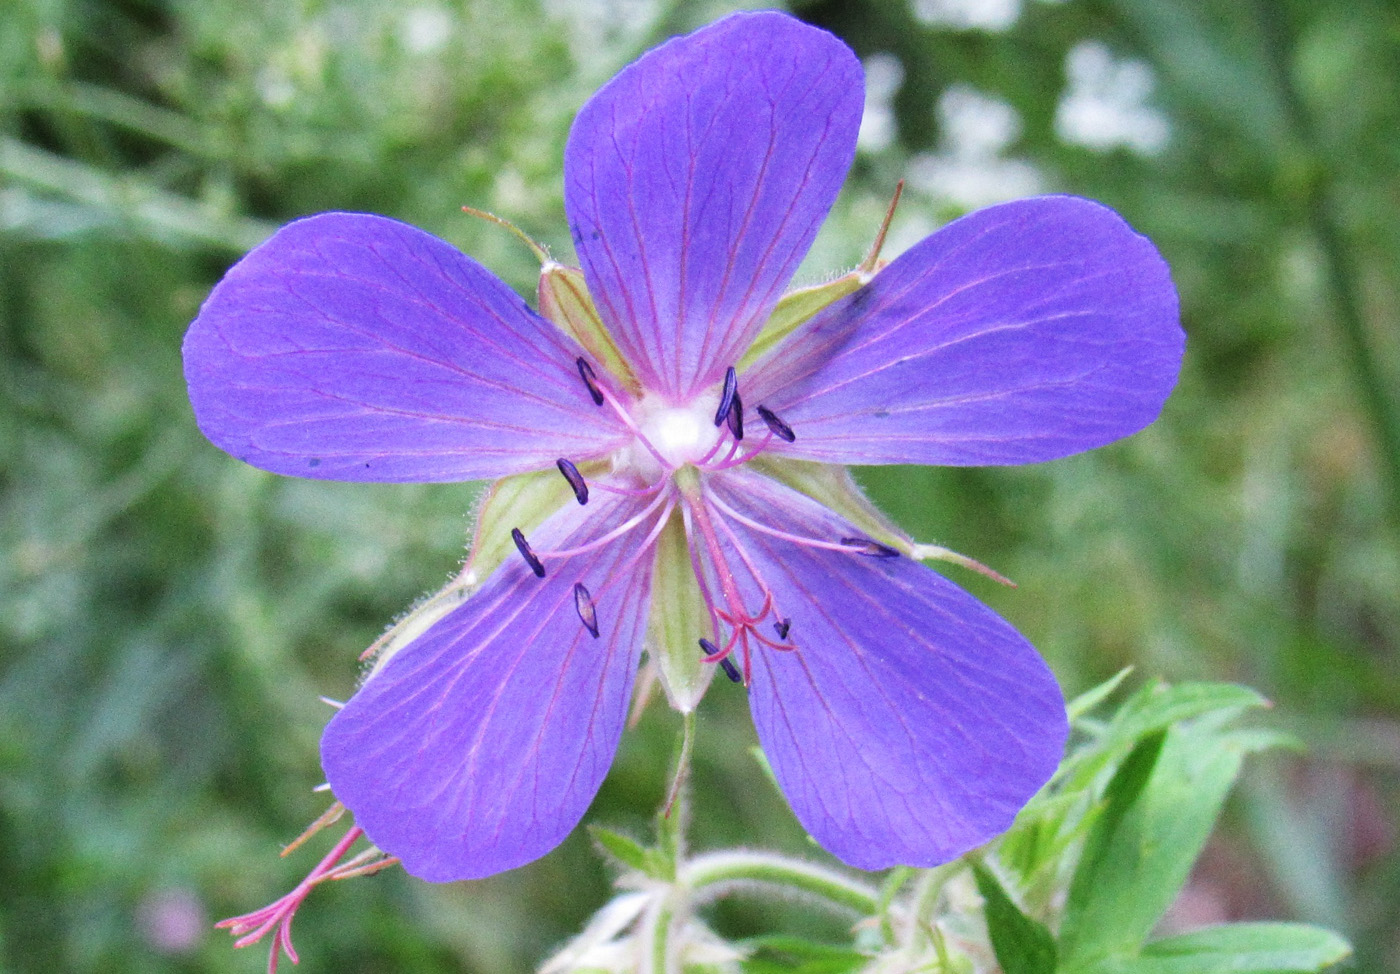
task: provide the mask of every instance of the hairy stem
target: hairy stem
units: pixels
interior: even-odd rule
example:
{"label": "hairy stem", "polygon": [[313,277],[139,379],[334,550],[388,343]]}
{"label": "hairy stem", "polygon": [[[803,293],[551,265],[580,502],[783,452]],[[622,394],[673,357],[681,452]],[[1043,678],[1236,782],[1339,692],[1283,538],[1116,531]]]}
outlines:
{"label": "hairy stem", "polygon": [[753,884],[815,896],[834,907],[872,916],[881,908],[878,888],[833,870],[769,853],[734,852],[726,851],[698,856],[683,867],[679,878],[682,884],[697,892],[707,889],[720,896],[725,886]]}

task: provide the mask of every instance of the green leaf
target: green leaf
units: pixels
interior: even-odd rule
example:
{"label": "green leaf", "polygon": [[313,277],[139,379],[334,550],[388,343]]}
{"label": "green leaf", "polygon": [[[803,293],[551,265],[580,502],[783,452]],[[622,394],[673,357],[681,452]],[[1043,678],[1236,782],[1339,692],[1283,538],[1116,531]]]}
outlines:
{"label": "green leaf", "polygon": [[1116,690],[1134,669],[1130,666],[1122,669],[1112,677],[1079,695],[1067,704],[1067,712],[1071,721],[1077,721],[1095,708]]}
{"label": "green leaf", "polygon": [[817,943],[798,937],[782,935],[770,935],[745,940],[740,946],[752,951],[741,965],[746,974],[842,974],[862,968],[870,962],[869,957],[849,947]]}
{"label": "green leaf", "polygon": [[1299,924],[1269,923],[1244,923],[1218,926],[1153,942],[1147,946],[1139,957],[1129,960],[1108,961],[1093,968],[1093,974],[1309,974],[1337,964],[1351,954],[1351,947],[1342,937],[1322,928]]}
{"label": "green leaf", "polygon": [[596,825],[589,824],[587,828],[589,835],[602,850],[623,865],[632,869],[649,873],[652,855],[649,850],[632,838]]}
{"label": "green leaf", "polygon": [[1205,724],[1181,726],[1147,736],[1135,747],[1108,785],[1103,812],[1089,833],[1081,861],[1072,880],[1061,930],[1060,949],[1065,971],[1083,970],[1110,956],[1134,954],[1179,892],[1215,823],[1224,800],[1239,772],[1246,749],[1231,734]]}
{"label": "green leaf", "polygon": [[1139,740],[1174,724],[1211,714],[1229,716],[1246,709],[1266,706],[1268,701],[1252,689],[1227,683],[1186,683],[1168,687],[1158,684],[1147,684],[1125,703],[1097,741],[1067,761],[1061,772],[1061,789],[1067,791],[1088,788],[1100,772],[1112,762],[1116,756]]}
{"label": "green leaf", "polygon": [[985,914],[989,934],[997,960],[1005,974],[1054,974],[1057,957],[1055,941],[1049,930],[1041,923],[1025,915],[1011,899],[993,873],[980,863],[974,863],[973,870],[979,892],[985,901]]}

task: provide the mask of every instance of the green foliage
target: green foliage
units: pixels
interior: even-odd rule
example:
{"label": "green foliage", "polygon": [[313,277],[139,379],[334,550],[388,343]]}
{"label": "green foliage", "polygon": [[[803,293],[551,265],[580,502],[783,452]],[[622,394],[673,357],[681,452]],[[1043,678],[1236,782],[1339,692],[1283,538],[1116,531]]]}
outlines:
{"label": "green foliage", "polygon": [[1006,974],[1055,974],[1058,953],[1055,938],[1045,925],[1025,915],[1011,899],[993,873],[980,863],[974,863],[973,870],[978,891],[983,899],[989,937],[998,963]]}
{"label": "green foliage", "polygon": [[[216,452],[194,429],[179,368],[182,331],[227,264],[282,222],[317,209],[373,209],[442,234],[531,295],[539,265],[516,238],[459,212],[462,203],[501,213],[569,259],[559,169],[571,114],[592,89],[645,46],[722,13],[728,4],[535,2],[301,3],[219,0],[8,0],[0,14],[0,895],[0,967],[9,972],[248,972],[264,964],[208,926],[291,889],[325,847],[279,860],[276,851],[324,809],[315,742],[329,712],[316,698],[353,692],[358,654],[423,593],[438,590],[460,565],[476,488],[316,484],[266,477]],[[899,178],[911,178],[885,250],[889,257],[965,207],[914,178],[949,145],[936,100],[956,83],[1005,100],[1022,124],[999,157],[1033,165],[1047,188],[1102,198],[1158,244],[1172,265],[1190,338],[1184,380],[1158,424],[1129,443],[1029,469],[859,471],[881,506],[912,536],[963,551],[1017,579],[1015,592],[957,576],[1027,633],[1073,691],[1130,665],[1176,684],[1142,686],[1107,718],[1084,717],[1066,768],[991,854],[1010,903],[1064,939],[1055,894],[1078,889],[1075,910],[1118,932],[1076,932],[1068,944],[1087,964],[1120,971],[1230,970],[1314,970],[1341,957],[1343,942],[1312,928],[1250,925],[1180,936],[1150,929],[1171,895],[1104,874],[1126,896],[1117,908],[1076,875],[1082,847],[1098,844],[1176,889],[1189,867],[1143,837],[1196,846],[1215,813],[1170,804],[1227,788],[1239,757],[1279,738],[1200,718],[1258,704],[1255,694],[1206,680],[1257,685],[1275,706],[1271,720],[1310,748],[1250,763],[1199,868],[1234,916],[1285,916],[1344,928],[1364,974],[1397,968],[1400,669],[1400,461],[1394,448],[1400,371],[1400,112],[1395,10],[1377,0],[1224,4],[1195,0],[1028,2],[1010,32],[939,30],[915,19],[915,2],[810,0],[795,9],[844,35],[863,57],[892,54],[905,74],[890,103],[895,140],[862,154],[800,283],[817,283],[862,259]],[[608,888],[585,834],[535,865],[486,882],[434,888],[394,874],[318,888],[296,921],[304,971],[525,971],[581,926]],[[790,855],[817,856],[755,762],[743,693],[717,685],[700,707],[691,804],[695,847],[760,844]],[[1054,130],[1069,51],[1087,39],[1148,65],[1172,138],[1157,156],[1068,144]],[[627,739],[590,819],[638,835],[665,791],[673,721],[653,710]],[[756,949],[748,964],[821,962],[750,938],[784,929],[808,943],[844,940],[850,920],[813,919],[807,902],[760,895],[705,906],[716,931]],[[967,872],[901,874],[857,941],[864,958],[904,935],[910,903],[976,898]],[[1145,736],[1163,732],[1161,750],[1130,805],[1109,787]],[[957,938],[982,935],[970,925],[905,942],[927,964],[956,968]],[[1219,861],[1258,864],[1240,879]]]}

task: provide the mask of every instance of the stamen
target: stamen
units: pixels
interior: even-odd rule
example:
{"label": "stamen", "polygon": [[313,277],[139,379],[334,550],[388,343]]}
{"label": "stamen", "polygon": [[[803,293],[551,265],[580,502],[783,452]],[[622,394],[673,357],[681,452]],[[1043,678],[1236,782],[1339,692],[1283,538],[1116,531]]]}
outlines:
{"label": "stamen", "polygon": [[589,392],[592,399],[597,406],[602,406],[605,400],[603,393],[598,385],[596,373],[586,359],[581,356],[576,359],[577,367],[581,377]]}
{"label": "stamen", "polygon": [[[720,664],[728,678],[734,683],[742,683],[741,674],[727,655],[715,660]],[[710,640],[702,638],[698,640],[700,647],[705,654],[707,658],[713,658],[721,652]]]}
{"label": "stamen", "polygon": [[561,457],[557,461],[557,467],[572,488],[579,504],[584,506],[589,498],[589,487],[576,466],[570,461]]}
{"label": "stamen", "polygon": [[[668,499],[669,493],[662,490],[643,510],[603,535],[588,542],[572,548],[555,549],[543,552],[546,556],[566,558],[599,548],[636,527]],[[516,539],[518,546],[524,543],[523,535]],[[543,578],[543,567],[538,572]],[[530,551],[530,557],[534,557],[534,552]]]}
{"label": "stamen", "polygon": [[791,626],[791,618],[784,618],[773,623],[773,627],[775,631],[780,639],[786,640]]}
{"label": "stamen", "polygon": [[742,400],[736,388],[731,406],[727,415],[728,428],[736,441],[742,441],[744,436],[742,413],[743,409]]}
{"label": "stamen", "polygon": [[895,548],[882,544],[871,539],[854,537],[840,538],[840,543],[845,546],[856,550],[858,554],[879,558],[896,558],[900,556],[900,552]]}
{"label": "stamen", "polygon": [[533,572],[538,578],[544,578],[546,574],[544,565],[528,544],[521,530],[517,527],[511,529],[511,535],[514,542],[521,555]]}
{"label": "stamen", "polygon": [[338,863],[364,832],[356,826],[351,828],[323,859],[292,891],[268,906],[244,915],[223,920],[214,925],[218,928],[228,929],[236,938],[234,945],[238,949],[258,941],[269,934],[273,933],[268,966],[269,974],[276,974],[280,951],[294,964],[300,961],[291,940],[291,922],[297,910],[313,888],[323,882],[349,878],[378,871],[399,862],[397,858],[388,856],[376,848],[368,849],[343,864]]}
{"label": "stamen", "polygon": [[791,427],[766,406],[758,405],[757,412],[774,435],[789,443],[794,442],[796,437]]}
{"label": "stamen", "polygon": [[574,588],[574,594],[576,610],[584,626],[594,638],[599,638],[600,634],[595,605],[586,587],[581,583],[575,583]]}
{"label": "stamen", "polygon": [[735,367],[731,366],[726,371],[723,389],[715,416],[714,425],[718,428],[724,424],[729,414],[737,393],[737,373]]}

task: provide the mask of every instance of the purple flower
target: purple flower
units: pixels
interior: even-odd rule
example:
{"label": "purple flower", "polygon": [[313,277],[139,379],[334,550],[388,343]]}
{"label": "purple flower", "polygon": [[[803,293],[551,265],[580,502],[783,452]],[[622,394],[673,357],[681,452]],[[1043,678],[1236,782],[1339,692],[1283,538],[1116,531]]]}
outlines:
{"label": "purple flower", "polygon": [[481,585],[385,661],[326,728],[321,755],[330,786],[374,843],[429,881],[485,876],[529,862],[553,848],[582,817],[614,758],[644,644],[675,683],[688,665],[703,675],[673,692],[689,708],[718,663],[746,685],[760,742],[800,822],[827,850],[858,868],[941,864],[1001,832],[1057,766],[1067,730],[1061,691],[1037,652],[1001,618],[913,557],[928,553],[877,516],[837,464],[1022,464],[1063,457],[1130,435],[1155,419],[1176,378],[1184,344],[1168,270],[1153,247],[1104,206],[1068,196],[1031,199],[983,210],[945,227],[891,263],[779,301],[851,166],[863,99],[860,63],[840,40],[779,13],[740,13],[649,52],[599,91],[575,119],[565,155],[566,207],[582,273],[548,262],[539,315],[487,270],[438,239],[387,218],[329,213],[289,224],[234,267],[208,300],[185,340],[186,372],[198,423],[211,440],[241,460],[280,474],[359,481],[459,481],[488,478],[564,492],[549,514],[505,525],[479,543],[510,551]]}

